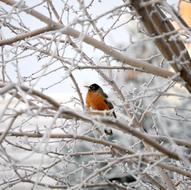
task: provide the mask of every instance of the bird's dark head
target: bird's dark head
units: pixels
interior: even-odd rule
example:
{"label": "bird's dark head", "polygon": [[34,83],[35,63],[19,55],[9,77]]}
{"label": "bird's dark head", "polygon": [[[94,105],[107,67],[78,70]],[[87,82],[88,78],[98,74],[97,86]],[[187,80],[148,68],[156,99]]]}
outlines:
{"label": "bird's dark head", "polygon": [[95,92],[101,89],[102,88],[98,85],[94,83],[95,84],[93,84],[89,86],[88,87],[89,91]]}

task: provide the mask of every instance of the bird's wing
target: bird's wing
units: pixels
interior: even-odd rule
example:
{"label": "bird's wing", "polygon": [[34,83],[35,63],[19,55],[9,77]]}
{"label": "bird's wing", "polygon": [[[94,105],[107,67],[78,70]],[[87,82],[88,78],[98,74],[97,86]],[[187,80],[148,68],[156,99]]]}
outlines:
{"label": "bird's wing", "polygon": [[[107,105],[108,105],[109,109],[113,109],[114,108],[113,104],[109,101],[106,99],[108,99],[108,95],[101,89],[100,88],[100,92],[105,98],[105,100],[104,100]],[[116,119],[116,115],[114,111],[113,110],[113,114]]]}
{"label": "bird's wing", "polygon": [[106,98],[108,98],[108,96],[103,90],[102,92],[103,96]]}
{"label": "bird's wing", "polygon": [[[106,100],[108,99],[105,99],[105,100],[106,104],[108,105],[109,109],[113,109],[114,108],[112,103]],[[116,115],[114,111],[112,111],[114,117],[116,118]]]}
{"label": "bird's wing", "polygon": [[112,103],[110,102],[106,99],[105,100],[106,104],[108,105],[109,109],[113,109],[114,108]]}
{"label": "bird's wing", "polygon": [[108,98],[108,95],[104,92],[102,88],[100,87],[98,91],[99,93],[103,95],[104,98]]}

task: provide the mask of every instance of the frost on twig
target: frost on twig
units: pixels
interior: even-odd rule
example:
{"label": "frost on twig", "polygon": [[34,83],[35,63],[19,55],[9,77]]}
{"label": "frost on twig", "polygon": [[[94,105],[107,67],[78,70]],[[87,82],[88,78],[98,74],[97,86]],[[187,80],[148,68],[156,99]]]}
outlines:
{"label": "frost on twig", "polygon": [[[183,33],[186,37],[190,32],[184,27],[177,30],[171,25],[172,20],[178,23],[179,15],[166,1],[151,0],[147,1],[131,1],[120,4],[116,1],[61,1],[27,1],[1,0],[0,11],[1,16],[0,51],[0,150],[0,189],[14,188],[31,189],[153,189],[185,189],[191,186],[190,153],[190,124],[191,120],[190,99],[190,58],[184,44]],[[87,110],[85,103],[86,90],[83,86],[98,82],[107,94],[114,107],[116,118],[106,110]],[[107,135],[103,129],[113,130],[113,135]]]}

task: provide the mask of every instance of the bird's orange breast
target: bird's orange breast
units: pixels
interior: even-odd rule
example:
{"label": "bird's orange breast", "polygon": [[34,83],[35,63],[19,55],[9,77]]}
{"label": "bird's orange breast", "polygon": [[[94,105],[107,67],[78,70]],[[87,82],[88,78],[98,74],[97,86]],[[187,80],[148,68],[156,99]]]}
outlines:
{"label": "bird's orange breast", "polygon": [[105,100],[105,97],[99,93],[97,92],[88,92],[86,98],[86,103],[88,108],[91,107],[92,109],[99,110],[109,110],[109,106],[107,104]]}

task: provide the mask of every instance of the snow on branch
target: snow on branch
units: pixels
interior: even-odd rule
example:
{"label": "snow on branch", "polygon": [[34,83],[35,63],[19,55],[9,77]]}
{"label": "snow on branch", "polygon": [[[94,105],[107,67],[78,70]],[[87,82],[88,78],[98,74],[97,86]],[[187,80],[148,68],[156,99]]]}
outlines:
{"label": "snow on branch", "polygon": [[[125,1],[120,4],[116,1],[66,1],[58,0],[30,1],[0,0],[0,13],[1,17],[0,28],[0,124],[0,189],[14,188],[21,189],[103,189],[185,189],[191,186],[190,153],[191,144],[190,140],[191,106],[190,100],[191,82],[191,64],[188,46],[190,31],[174,6],[163,0],[139,0]],[[86,95],[88,90],[84,87],[94,83],[99,84],[103,89],[104,103],[112,103],[112,110],[95,110],[86,106]],[[179,28],[175,28],[175,23],[179,24]],[[114,110],[116,117],[111,116]],[[111,134],[105,132],[111,130]],[[99,104],[98,100],[94,102]]]}

